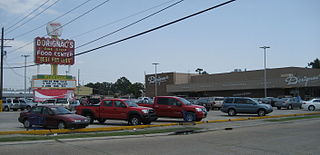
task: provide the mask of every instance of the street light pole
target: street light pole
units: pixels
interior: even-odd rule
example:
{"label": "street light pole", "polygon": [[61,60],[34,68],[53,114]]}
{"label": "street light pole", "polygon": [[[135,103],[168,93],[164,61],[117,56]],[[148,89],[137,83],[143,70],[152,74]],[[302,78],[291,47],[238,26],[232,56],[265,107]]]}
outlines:
{"label": "street light pole", "polygon": [[153,63],[151,64],[155,66],[155,76],[154,80],[155,86],[155,98],[157,95],[157,65],[159,65],[159,63]]}
{"label": "street light pole", "polygon": [[26,86],[27,88],[26,83],[27,83],[26,80],[26,67],[27,69],[26,65],[27,61],[27,57],[31,56],[29,55],[20,55],[25,58],[25,62],[24,75],[24,97],[26,100],[26,88],[27,90]]}
{"label": "street light pole", "polygon": [[264,49],[264,96],[267,97],[267,78],[266,75],[267,77],[266,66],[266,49],[269,48],[271,48],[267,46],[261,46],[263,47],[259,47]]}

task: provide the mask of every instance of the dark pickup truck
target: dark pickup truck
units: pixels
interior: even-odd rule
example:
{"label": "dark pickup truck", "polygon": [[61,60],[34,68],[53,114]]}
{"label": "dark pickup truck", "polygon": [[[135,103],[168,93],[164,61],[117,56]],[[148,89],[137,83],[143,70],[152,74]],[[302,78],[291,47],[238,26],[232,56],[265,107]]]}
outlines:
{"label": "dark pickup truck", "polygon": [[174,96],[157,96],[159,97],[155,97],[153,103],[151,102],[138,102],[138,105],[152,108],[156,111],[156,115],[159,117],[179,118],[183,118],[184,120],[188,122],[195,121],[200,121],[207,116],[207,112],[205,107],[191,104],[190,102],[183,98]]}
{"label": "dark pickup truck", "polygon": [[90,119],[90,123],[93,123],[94,119],[99,121],[99,123],[104,123],[107,119],[122,120],[126,120],[131,125],[140,125],[141,123],[145,124],[149,124],[157,119],[155,112],[152,108],[144,107],[139,106],[132,101],[131,100],[123,99],[106,99],[99,101],[101,102],[97,104],[87,105],[81,105],[76,107],[76,114],[82,115]]}

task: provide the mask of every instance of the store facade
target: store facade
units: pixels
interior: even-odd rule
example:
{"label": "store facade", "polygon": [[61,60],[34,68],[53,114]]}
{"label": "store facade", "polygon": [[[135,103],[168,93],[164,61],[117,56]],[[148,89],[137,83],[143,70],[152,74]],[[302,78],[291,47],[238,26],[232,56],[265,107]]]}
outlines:
{"label": "store facade", "polygon": [[[255,71],[232,72],[226,73],[202,75],[170,72],[171,73],[163,73],[157,74],[157,80],[154,76],[154,74],[146,75],[146,96],[154,96],[155,88],[155,81],[157,85],[157,95],[177,95],[193,97],[212,96],[236,96],[259,97],[264,97],[264,70],[253,70]],[[320,97],[320,69],[316,69],[292,67],[267,69],[267,96],[271,97],[288,96],[300,96],[304,98]]]}

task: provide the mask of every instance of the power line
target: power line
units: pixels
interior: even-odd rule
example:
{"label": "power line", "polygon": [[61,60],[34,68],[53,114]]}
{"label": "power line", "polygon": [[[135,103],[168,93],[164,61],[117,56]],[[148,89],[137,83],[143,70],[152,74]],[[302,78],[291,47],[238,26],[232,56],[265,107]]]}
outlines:
{"label": "power line", "polygon": [[164,8],[149,15],[145,17],[134,22],[127,25],[112,32],[102,36],[96,39],[83,44],[75,48],[79,48],[90,44],[106,37],[116,33],[120,31],[136,24],[140,22],[157,14],[178,4],[184,1],[185,0],[181,0],[179,1],[174,3]]}
{"label": "power line", "polygon": [[153,9],[161,6],[176,0],[172,0],[165,2],[158,5],[152,7],[145,10],[143,10],[128,16],[117,20],[111,22],[100,26],[93,29],[77,35],[70,37],[72,38],[76,38],[84,35],[95,31],[105,27],[119,22],[130,18],[138,15]]}
{"label": "power line", "polygon": [[[93,8],[80,15],[75,18],[71,20],[65,24],[59,27],[58,29],[62,29],[60,28],[64,27],[69,24],[80,18],[94,10],[101,6],[107,2],[111,0],[107,0],[99,4]],[[28,43],[27,43],[24,45],[18,48],[11,51],[10,51],[11,53],[23,48],[33,43],[33,41],[32,41]],[[46,36],[48,35],[44,35],[43,37]]]}
{"label": "power line", "polygon": [[195,13],[181,18],[165,24],[159,26],[145,31],[128,37],[126,38],[115,41],[101,46],[88,50],[75,54],[75,56],[78,56],[89,53],[102,48],[116,44],[130,39],[135,38],[142,35],[149,33],[154,31],[168,26],[179,22],[197,15],[204,13],[213,9],[217,8],[235,1],[236,0],[231,0],[226,2],[225,2],[212,7],[206,9]]}
{"label": "power line", "polygon": [[[75,54],[75,56],[78,56],[89,53],[102,48],[116,44],[130,39],[135,38],[142,35],[149,33],[154,31],[168,26],[179,22],[192,17],[209,11],[219,7],[223,6],[232,2],[237,1],[235,0],[229,0],[231,1],[224,2],[206,9],[181,18],[165,24],[159,26],[145,31],[139,33],[125,38],[123,39],[118,40],[101,46],[88,50]],[[20,66],[18,67],[10,67],[13,69],[17,68],[21,68],[25,67],[25,66]],[[34,65],[30,65],[26,66],[27,67],[37,66],[39,64],[32,64]],[[6,67],[5,67],[5,69],[11,69]]]}
{"label": "power line", "polygon": [[[62,17],[79,8],[90,1],[92,0],[88,0],[84,2],[70,10],[63,14],[59,16],[52,20],[50,21],[54,21],[61,18]],[[15,39],[23,36],[30,33],[43,27],[46,26],[47,23],[44,24],[36,28],[21,34],[14,37]]]}
{"label": "power line", "polygon": [[14,29],[7,32],[7,34],[8,34],[13,31],[16,30],[27,23],[35,18],[47,10],[61,0],[58,0],[56,1],[52,4],[47,7],[43,10],[34,16],[32,17],[28,20],[18,26]]}
{"label": "power line", "polygon": [[42,7],[43,6],[51,0],[48,0],[42,4],[27,15],[11,26],[6,29],[8,30],[16,25],[22,21],[27,18],[32,14]]}

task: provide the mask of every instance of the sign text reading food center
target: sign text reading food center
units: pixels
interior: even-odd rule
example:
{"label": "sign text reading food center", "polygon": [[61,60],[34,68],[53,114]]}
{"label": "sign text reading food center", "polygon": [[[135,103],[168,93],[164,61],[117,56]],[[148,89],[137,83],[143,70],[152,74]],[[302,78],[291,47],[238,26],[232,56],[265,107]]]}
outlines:
{"label": "sign text reading food center", "polygon": [[74,52],[75,42],[72,40],[68,40],[53,38],[44,38],[39,37],[35,38],[35,63],[38,64],[52,64],[69,65],[73,65],[74,63]]}

